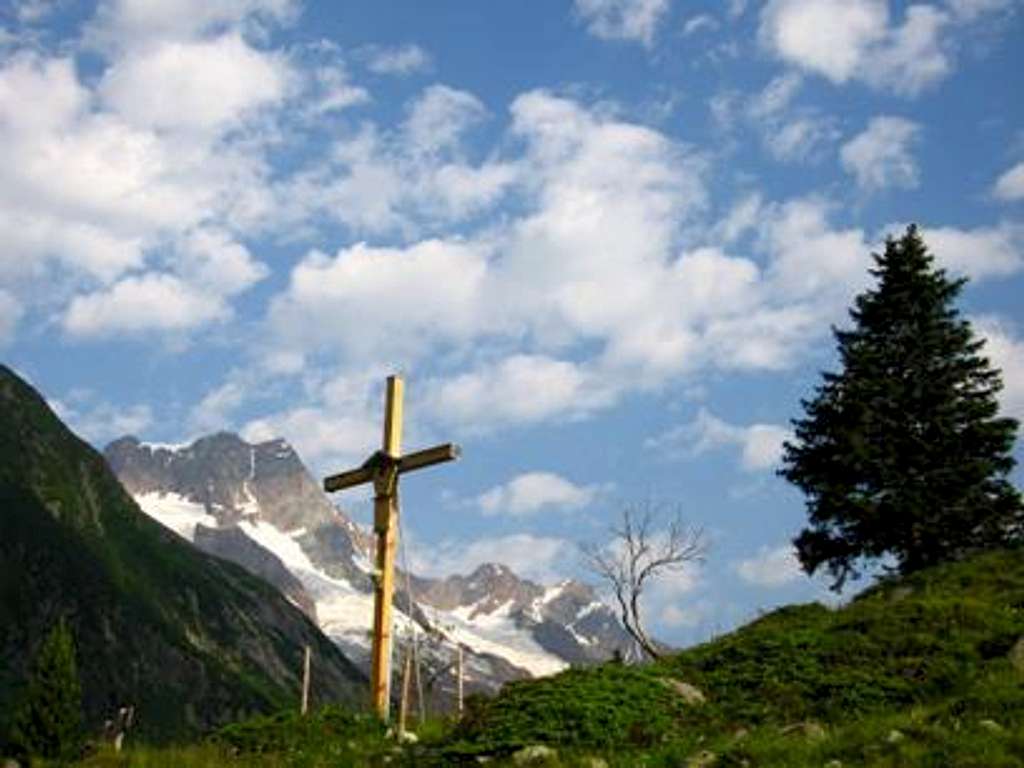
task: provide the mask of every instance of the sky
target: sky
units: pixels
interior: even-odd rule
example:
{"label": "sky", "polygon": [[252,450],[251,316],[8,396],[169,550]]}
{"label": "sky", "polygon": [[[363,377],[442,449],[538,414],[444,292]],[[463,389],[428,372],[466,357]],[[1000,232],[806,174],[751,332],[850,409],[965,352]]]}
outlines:
{"label": "sky", "polygon": [[[463,459],[404,478],[402,533],[409,563],[429,574],[466,572],[480,562],[500,559],[533,579],[552,580],[581,573],[578,543],[602,542],[625,506],[648,503],[704,529],[710,545],[705,563],[658,583],[644,605],[651,628],[669,643],[694,643],[782,603],[828,598],[827,581],[803,576],[788,544],[806,521],[803,498],[774,473],[792,420],[836,356],[830,326],[845,323],[853,296],[871,285],[871,252],[916,221],[940,266],[971,279],[959,302],[1004,374],[1003,412],[1024,418],[1024,94],[1024,4],[1018,0],[719,0],[591,0],[303,2],[299,0],[1,0],[0,28],[0,358],[30,380],[74,429],[99,448],[120,435],[176,444],[225,428],[254,441],[284,436],[318,476],[351,468],[380,446],[383,380],[392,371],[406,376],[406,448],[458,441]],[[364,490],[338,499],[360,519],[368,520]]]}

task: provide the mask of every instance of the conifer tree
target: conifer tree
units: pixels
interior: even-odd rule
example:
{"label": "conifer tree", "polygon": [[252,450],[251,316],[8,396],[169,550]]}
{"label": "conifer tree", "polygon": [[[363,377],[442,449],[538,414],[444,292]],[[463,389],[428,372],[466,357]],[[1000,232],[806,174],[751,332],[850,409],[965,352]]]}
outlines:
{"label": "conifer tree", "polygon": [[12,718],[11,744],[23,757],[73,758],[82,745],[81,700],[82,696],[75,655],[75,649],[72,633],[62,618],[54,627],[43,643],[36,657],[30,678]]}
{"label": "conifer tree", "polygon": [[801,401],[806,417],[794,420],[795,438],[785,444],[781,474],[806,493],[810,524],[794,541],[801,564],[809,574],[826,565],[836,591],[870,559],[890,557],[901,574],[983,549],[1007,545],[1024,540],[1024,507],[1019,492],[1006,480],[1015,463],[1011,453],[1018,425],[1014,419],[999,417],[996,395],[1002,386],[1000,375],[981,353],[985,340],[978,340],[953,304],[967,280],[950,278],[938,268],[914,225],[898,240],[888,239],[883,255],[874,254],[876,286],[857,297],[850,313],[854,328],[834,331],[842,370],[838,373],[825,373],[813,399]]}

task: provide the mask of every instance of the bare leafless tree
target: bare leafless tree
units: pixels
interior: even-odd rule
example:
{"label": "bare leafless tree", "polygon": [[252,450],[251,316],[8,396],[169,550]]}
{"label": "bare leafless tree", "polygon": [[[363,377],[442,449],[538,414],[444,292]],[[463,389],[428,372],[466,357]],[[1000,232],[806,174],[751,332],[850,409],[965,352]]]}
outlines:
{"label": "bare leafless tree", "polygon": [[655,659],[661,655],[656,644],[647,634],[641,615],[641,597],[646,587],[661,576],[684,569],[688,564],[702,562],[708,548],[702,528],[685,523],[676,508],[663,528],[658,525],[667,510],[653,501],[623,506],[619,522],[611,527],[611,541],[583,545],[585,566],[610,587],[620,610],[620,617],[625,629],[645,654]]}

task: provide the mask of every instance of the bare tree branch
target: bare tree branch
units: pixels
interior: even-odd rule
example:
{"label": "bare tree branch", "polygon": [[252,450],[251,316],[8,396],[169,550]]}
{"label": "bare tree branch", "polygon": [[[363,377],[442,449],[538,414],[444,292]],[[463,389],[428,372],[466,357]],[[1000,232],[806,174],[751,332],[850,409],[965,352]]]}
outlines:
{"label": "bare tree branch", "polygon": [[619,523],[610,527],[611,538],[607,542],[586,544],[581,547],[586,567],[610,588],[618,605],[623,626],[644,653],[655,659],[661,655],[656,644],[646,633],[641,616],[641,598],[647,584],[670,572],[678,572],[689,564],[703,562],[707,547],[703,529],[684,523],[678,508],[664,530],[657,530],[656,524],[662,510],[650,501],[624,506]]}

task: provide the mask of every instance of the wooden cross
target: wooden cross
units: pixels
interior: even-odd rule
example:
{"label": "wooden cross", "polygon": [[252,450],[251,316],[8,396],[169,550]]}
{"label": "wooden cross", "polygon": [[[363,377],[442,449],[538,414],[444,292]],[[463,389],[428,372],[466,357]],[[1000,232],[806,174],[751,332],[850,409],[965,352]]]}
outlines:
{"label": "wooden cross", "polygon": [[395,549],[397,544],[398,480],[400,474],[459,458],[461,448],[449,443],[401,456],[403,380],[393,375],[387,378],[383,446],[359,468],[327,477],[324,481],[324,491],[332,492],[371,482],[374,487],[374,530],[377,536],[373,638],[371,665],[371,695],[374,709],[385,722],[389,715],[390,662]]}

